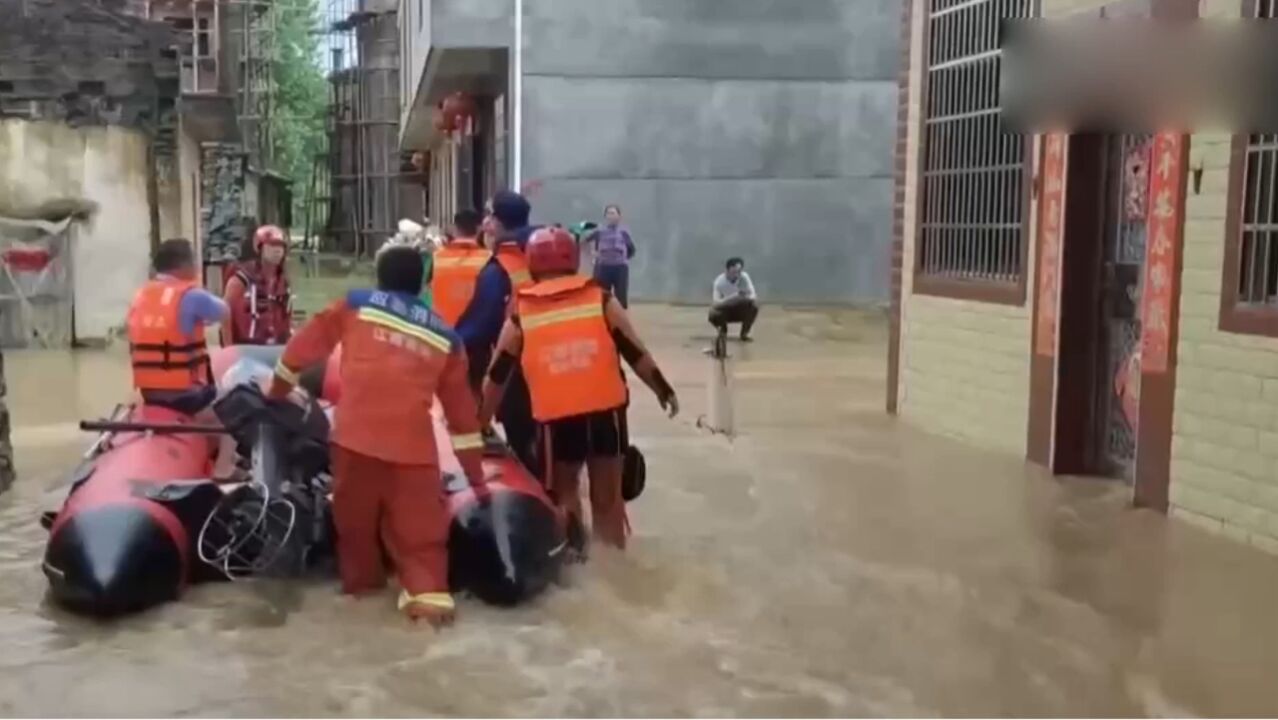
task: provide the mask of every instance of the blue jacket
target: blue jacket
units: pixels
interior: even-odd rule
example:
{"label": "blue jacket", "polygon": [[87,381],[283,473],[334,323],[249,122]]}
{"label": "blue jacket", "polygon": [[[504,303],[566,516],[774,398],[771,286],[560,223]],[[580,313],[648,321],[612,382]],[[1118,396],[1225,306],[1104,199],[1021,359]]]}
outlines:
{"label": "blue jacket", "polygon": [[[496,344],[505,321],[507,309],[512,292],[512,283],[504,269],[494,258],[481,271],[477,279],[475,292],[469,305],[456,324],[456,331],[470,355],[482,352],[486,355]],[[528,239],[540,226],[529,226],[513,232],[514,241],[523,249]]]}

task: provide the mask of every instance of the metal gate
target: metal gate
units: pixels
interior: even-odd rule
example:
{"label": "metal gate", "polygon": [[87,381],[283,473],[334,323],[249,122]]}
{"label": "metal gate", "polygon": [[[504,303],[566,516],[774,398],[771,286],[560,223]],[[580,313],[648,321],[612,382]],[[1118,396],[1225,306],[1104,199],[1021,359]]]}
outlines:
{"label": "metal gate", "polygon": [[70,348],[73,338],[71,240],[75,224],[68,218],[55,223],[38,220],[23,220],[0,217],[0,347],[9,348],[37,347],[48,348]]}
{"label": "metal gate", "polygon": [[1103,239],[1103,261],[1100,372],[1098,407],[1099,461],[1103,472],[1129,480],[1133,479],[1139,418],[1141,326],[1140,312],[1146,250],[1149,186],[1152,138],[1147,135],[1123,135],[1110,138],[1107,150],[1107,185],[1106,228]]}

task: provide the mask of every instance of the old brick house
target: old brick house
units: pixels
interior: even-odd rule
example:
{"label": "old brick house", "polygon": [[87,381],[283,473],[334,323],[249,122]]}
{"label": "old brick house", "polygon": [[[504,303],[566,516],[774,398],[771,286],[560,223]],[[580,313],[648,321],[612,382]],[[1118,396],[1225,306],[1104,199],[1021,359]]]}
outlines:
{"label": "old brick house", "polygon": [[[118,330],[133,289],[147,276],[151,248],[163,238],[183,237],[196,242],[209,266],[236,255],[253,219],[288,225],[288,184],[269,171],[271,160],[271,0],[0,0],[5,21],[0,24],[0,217],[71,224],[55,242],[70,249],[57,259],[63,287],[28,277],[0,276],[0,302],[24,312],[0,312],[0,345],[26,345],[35,337],[44,345],[103,341]],[[33,305],[60,307],[42,319],[46,327],[67,327],[65,332],[37,332],[29,320]],[[0,230],[1,250],[27,241]],[[209,284],[220,288],[218,275],[210,274]]]}
{"label": "old brick house", "polygon": [[193,235],[196,216],[180,204],[191,195],[176,186],[183,174],[175,171],[157,177],[156,169],[174,169],[180,164],[178,102],[180,88],[174,35],[168,26],[130,15],[123,4],[88,0],[4,0],[0,3],[5,19],[0,25],[0,216],[20,221],[57,223],[58,233],[46,239],[52,272],[10,264],[10,252],[19,252],[34,239],[11,223],[0,226],[6,271],[0,278],[0,313],[4,320],[0,341],[7,345],[63,345],[75,339],[101,340],[119,323],[133,287],[146,277],[149,249],[162,236]]}
{"label": "old brick house", "polygon": [[898,162],[888,409],[915,423],[980,445],[1023,456],[1060,474],[1106,475],[1132,484],[1134,502],[1278,553],[1278,235],[1277,136],[1211,134],[1017,136],[1003,131],[998,112],[998,21],[1003,17],[1152,15],[1183,17],[1275,16],[1273,0],[1198,2],[1194,0],[905,0],[901,31],[908,51],[899,86]]}

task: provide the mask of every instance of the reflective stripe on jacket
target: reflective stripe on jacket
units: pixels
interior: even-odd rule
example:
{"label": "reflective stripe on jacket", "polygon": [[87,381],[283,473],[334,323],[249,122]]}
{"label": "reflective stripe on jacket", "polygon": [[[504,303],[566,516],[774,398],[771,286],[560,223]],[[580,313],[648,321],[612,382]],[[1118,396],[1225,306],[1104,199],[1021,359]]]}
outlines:
{"label": "reflective stripe on jacket", "polygon": [[231,311],[230,336],[224,335],[224,341],[228,344],[273,345],[286,343],[291,335],[292,297],[290,285],[286,276],[281,270],[274,279],[268,278],[257,263],[238,267],[232,277],[240,282],[244,288],[242,296],[226,298]]}
{"label": "reflective stripe on jacket", "polygon": [[492,254],[472,241],[455,240],[435,253],[433,259],[434,265],[431,286],[433,308],[449,326],[455,326],[470,304],[474,295],[479,274],[491,259]]}
{"label": "reflective stripe on jacket", "polygon": [[627,402],[627,390],[620,364],[620,357],[604,314],[604,291],[587,277],[575,275],[541,282],[523,290],[518,294],[517,309],[523,337],[521,365],[530,390],[534,419],[544,422],[620,407]]}
{"label": "reflective stripe on jacket", "polygon": [[316,315],[300,329],[286,347],[275,375],[279,381],[295,386],[302,370],[326,359],[340,345],[341,395],[334,412],[332,442],[351,451],[393,463],[420,465],[438,465],[438,455],[430,407],[439,399],[456,451],[482,447],[474,395],[467,378],[467,360],[459,338],[438,315],[412,295],[374,290],[355,290]]}

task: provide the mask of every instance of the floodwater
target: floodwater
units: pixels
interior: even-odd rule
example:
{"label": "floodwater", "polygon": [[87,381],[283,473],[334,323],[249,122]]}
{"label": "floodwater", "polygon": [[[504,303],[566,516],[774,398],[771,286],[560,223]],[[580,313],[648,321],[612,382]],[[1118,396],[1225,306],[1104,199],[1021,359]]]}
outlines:
{"label": "floodwater", "polygon": [[732,442],[696,429],[705,405],[704,315],[698,310],[645,307],[635,314],[681,394],[685,415],[668,422],[646,396],[633,411],[634,437],[649,455],[649,490],[632,508],[636,539],[625,556],[599,552],[561,588],[528,607],[503,611],[465,602],[458,626],[440,634],[407,626],[393,610],[393,595],[362,601],[341,599],[333,585],[224,585],[196,588],[181,602],[115,625],[70,618],[45,604],[38,511],[58,503],[65,477],[88,440],[74,429],[75,419],[107,412],[126,382],[118,353],[10,353],[6,358],[20,480],[0,505],[0,715],[320,715],[744,716],[848,715],[1278,715],[1278,560],[1150,512],[1129,510],[1126,486],[1106,481],[1050,478],[1015,458],[988,454],[911,430],[882,413],[885,323],[869,314],[765,311],[754,346],[736,347],[739,438]]}

